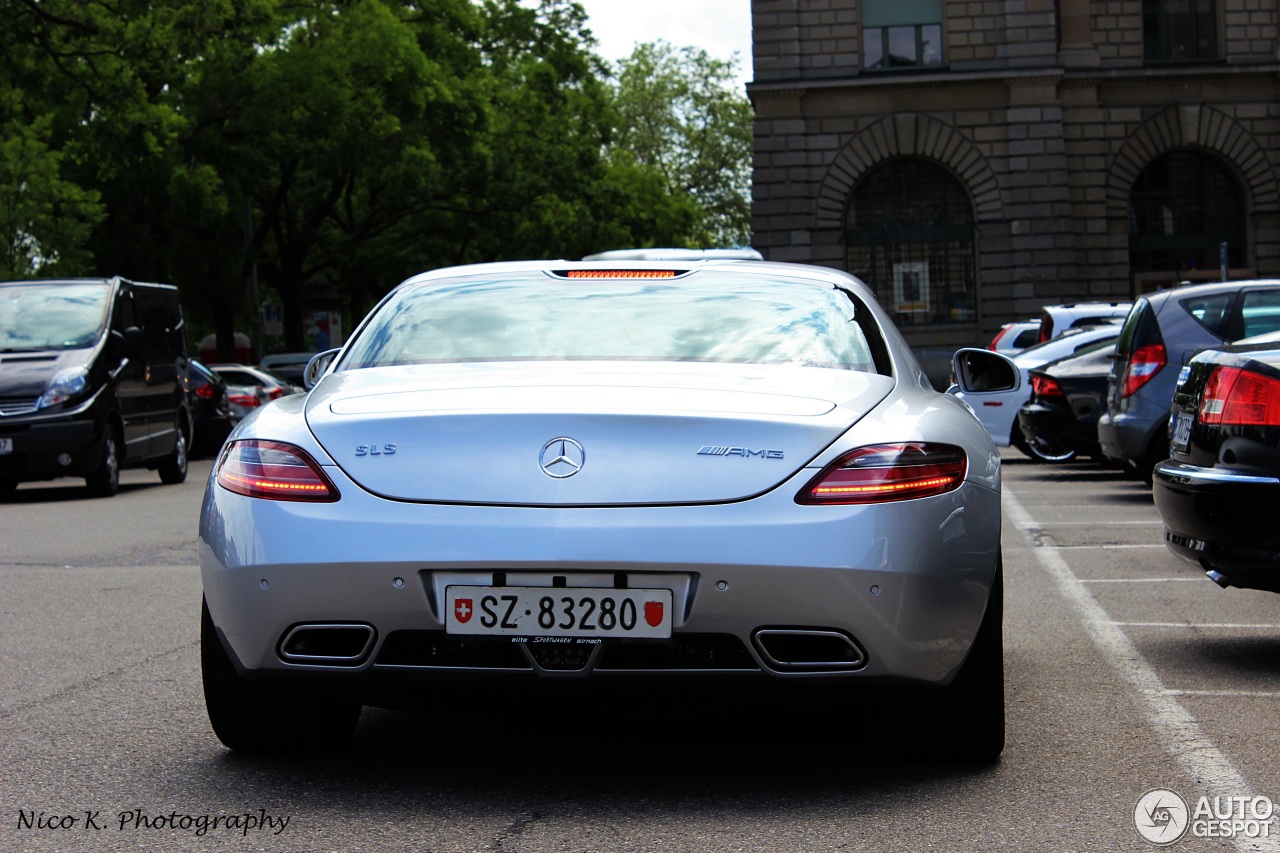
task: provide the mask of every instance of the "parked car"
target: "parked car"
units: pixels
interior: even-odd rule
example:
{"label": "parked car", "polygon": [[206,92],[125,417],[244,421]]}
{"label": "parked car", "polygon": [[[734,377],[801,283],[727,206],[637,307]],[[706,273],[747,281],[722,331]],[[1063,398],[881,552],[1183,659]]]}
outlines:
{"label": "parked car", "polygon": [[[685,697],[700,687],[795,692],[825,686],[830,702],[879,693],[891,726],[908,719],[900,741],[905,752],[989,762],[1003,749],[999,453],[960,400],[935,391],[868,286],[828,268],[761,262],[544,262],[481,265],[424,272],[393,289],[326,362],[311,392],[278,400],[242,421],[212,475],[201,514],[202,668],[209,718],[221,742],[238,750],[319,749],[347,741],[363,704],[394,703],[422,687],[447,707],[455,678],[554,693],[623,684],[629,692],[675,683]],[[997,354],[978,349],[959,369],[975,373]]]}
{"label": "parked car", "polygon": [[1001,329],[993,338],[987,348],[992,351],[1008,355],[1013,355],[1038,343],[1041,324],[1040,320],[1029,320],[1003,324]]}
{"label": "parked car", "polygon": [[243,387],[260,386],[265,390],[268,401],[301,392],[302,388],[292,384],[281,377],[260,368],[237,364],[215,364],[210,367],[230,385]]}
{"label": "parked car", "polygon": [[1096,425],[1103,409],[1108,377],[1116,345],[1114,341],[1103,341],[1086,347],[1076,354],[1030,370],[1031,399],[1019,409],[1018,425],[1026,444],[1040,461],[1068,461],[1079,455],[1101,458]]}
{"label": "parked car", "polygon": [[294,386],[303,387],[303,376],[306,366],[315,353],[304,352],[300,353],[280,353],[263,356],[259,368],[277,377]]}
{"label": "parked car", "polygon": [[253,385],[227,385],[229,407],[233,419],[238,422],[255,410],[269,402],[266,390],[262,385],[255,384]]}
{"label": "parked car", "polygon": [[228,397],[227,385],[219,376],[197,359],[188,359],[188,368],[184,376],[184,384],[189,408],[192,413],[193,432],[191,455],[195,456],[216,453],[227,437],[238,418],[233,416]]}
{"label": "parked car", "polygon": [[1068,329],[1122,322],[1132,307],[1132,302],[1084,302],[1045,306],[1042,310],[1040,321],[1039,342],[1044,342],[1059,336]]}
{"label": "parked car", "polygon": [[91,493],[100,497],[117,494],[120,468],[147,468],[158,471],[162,483],[180,483],[186,478],[192,423],[183,381],[187,370],[185,327],[177,287],[115,278],[0,281],[0,483],[0,490],[12,490],[19,482],[83,476]]}
{"label": "parked car", "polygon": [[1156,464],[1169,456],[1168,418],[1173,393],[1181,369],[1197,351],[1280,329],[1280,280],[1247,280],[1182,287],[1145,295],[1137,299],[1123,326],[1108,383],[1106,407],[1098,422],[1099,443],[1105,456],[1149,483]]}
{"label": "parked car", "polygon": [[1011,362],[1020,380],[1013,389],[994,391],[969,389],[962,380],[947,390],[970,406],[995,443],[1001,446],[1013,445],[1036,460],[1042,458],[1035,448],[1025,442],[1017,421],[1019,408],[1031,399],[1030,370],[1059,359],[1077,353],[1094,344],[1116,340],[1121,328],[1113,323],[1105,325],[1072,329],[1050,341],[1036,345],[1012,356]]}
{"label": "parked car", "polygon": [[1172,552],[1200,568],[1219,585],[1280,592],[1280,440],[1280,347],[1275,342],[1245,346],[1230,346],[1206,350],[1193,357],[1181,373],[1173,396],[1171,457],[1154,467],[1153,496],[1165,526],[1165,542]]}

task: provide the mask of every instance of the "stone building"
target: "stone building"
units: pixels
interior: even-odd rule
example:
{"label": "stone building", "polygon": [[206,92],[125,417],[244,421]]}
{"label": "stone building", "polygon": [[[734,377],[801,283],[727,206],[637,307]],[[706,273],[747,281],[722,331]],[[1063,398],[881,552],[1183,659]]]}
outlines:
{"label": "stone building", "polygon": [[754,79],[747,87],[755,108],[753,243],[768,259],[813,263],[846,269],[870,284],[918,351],[985,343],[1003,322],[1035,316],[1044,303],[1122,299],[1183,281],[1221,278],[1224,259],[1230,278],[1280,277],[1280,0],[752,0]]}

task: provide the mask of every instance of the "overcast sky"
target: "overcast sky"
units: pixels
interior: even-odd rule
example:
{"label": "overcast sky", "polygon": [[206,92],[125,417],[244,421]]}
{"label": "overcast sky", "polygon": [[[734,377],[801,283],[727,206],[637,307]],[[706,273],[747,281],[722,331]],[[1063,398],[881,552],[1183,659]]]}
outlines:
{"label": "overcast sky", "polygon": [[740,86],[751,79],[751,33],[750,0],[578,0],[589,15],[589,27],[600,44],[596,50],[603,58],[615,62],[630,55],[636,43],[664,40],[678,47],[697,46],[716,58],[727,60],[737,51],[738,57],[737,72]]}

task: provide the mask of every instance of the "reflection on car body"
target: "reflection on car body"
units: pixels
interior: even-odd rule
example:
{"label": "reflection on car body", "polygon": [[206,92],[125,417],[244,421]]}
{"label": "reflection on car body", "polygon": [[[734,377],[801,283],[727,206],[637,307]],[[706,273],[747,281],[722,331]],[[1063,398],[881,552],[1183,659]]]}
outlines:
{"label": "reflection on car body", "polygon": [[962,402],[934,390],[867,287],[845,273],[810,266],[735,262],[551,262],[448,268],[416,276],[390,292],[336,355],[326,354],[310,393],[282,398],[248,416],[235,431],[208,483],[201,519],[203,585],[202,662],[210,720],[224,744],[246,750],[319,748],[344,742],[364,705],[392,704],[458,676],[559,691],[612,683],[797,690],[825,685],[836,702],[868,689],[891,705],[891,724],[906,722],[904,753],[989,761],[1003,749],[999,453]]}

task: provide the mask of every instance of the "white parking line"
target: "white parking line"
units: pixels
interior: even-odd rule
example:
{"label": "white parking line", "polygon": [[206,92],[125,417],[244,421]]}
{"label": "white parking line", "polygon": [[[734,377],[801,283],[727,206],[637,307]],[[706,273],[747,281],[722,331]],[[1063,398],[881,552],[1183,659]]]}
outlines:
{"label": "white parking line", "polygon": [[1165,694],[1179,696],[1205,696],[1274,698],[1280,698],[1280,692],[1254,691],[1201,690],[1182,690],[1168,689]]}
{"label": "white parking line", "polygon": [[1095,527],[1118,526],[1138,526],[1162,528],[1164,523],[1145,520],[1094,521],[1060,521],[1056,520],[1048,523],[1048,526],[1056,527],[1069,526],[1088,526]]}
{"label": "white parking line", "polygon": [[1166,622],[1111,622],[1110,624],[1122,627],[1178,628],[1205,629],[1240,629],[1245,630],[1254,629],[1270,631],[1280,630],[1280,625],[1273,624],[1229,623],[1188,623]]}
{"label": "white parking line", "polygon": [[[1033,537],[1028,535],[1039,565],[1054,582],[1061,593],[1076,609],[1087,632],[1114,671],[1131,686],[1143,701],[1147,718],[1170,753],[1194,780],[1202,784],[1206,793],[1223,796],[1253,796],[1248,784],[1231,762],[1202,731],[1197,721],[1162,684],[1157,673],[1126,634],[1113,622],[1066,562],[1059,548],[1037,547]],[[1043,526],[1026,511],[1013,493],[1006,487],[1003,493],[1005,514],[1023,531],[1042,530]],[[1240,851],[1280,851],[1280,838],[1230,838]]]}
{"label": "white parking line", "polygon": [[[1156,549],[1165,550],[1166,546],[1162,543],[1113,544],[1098,543],[1098,544],[1065,545],[1053,546],[1055,550],[1085,550],[1090,549],[1115,550],[1138,549]],[[1037,524],[1037,529],[1043,529],[1043,526]]]}
{"label": "white parking line", "polygon": [[1077,578],[1078,582],[1084,584],[1129,583],[1174,583],[1178,582],[1201,583],[1207,583],[1206,578],[1194,577],[1176,577],[1172,578],[1166,577],[1154,577],[1150,578],[1109,578],[1093,579]]}

